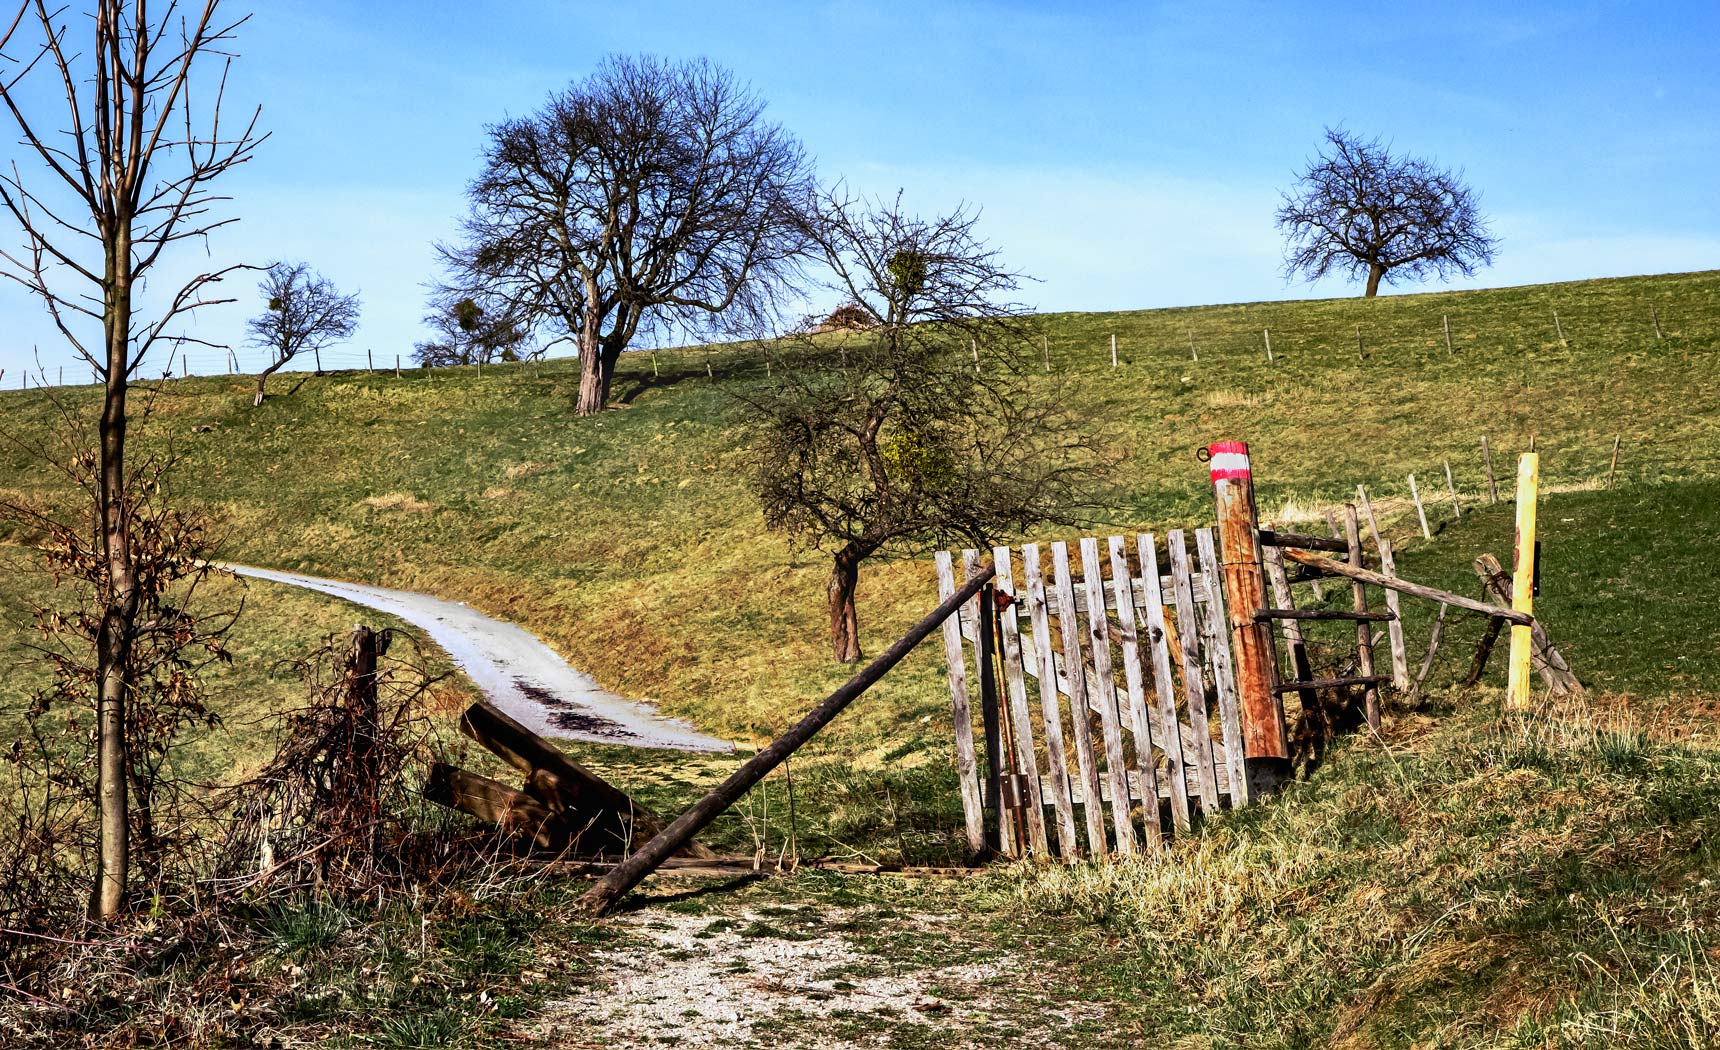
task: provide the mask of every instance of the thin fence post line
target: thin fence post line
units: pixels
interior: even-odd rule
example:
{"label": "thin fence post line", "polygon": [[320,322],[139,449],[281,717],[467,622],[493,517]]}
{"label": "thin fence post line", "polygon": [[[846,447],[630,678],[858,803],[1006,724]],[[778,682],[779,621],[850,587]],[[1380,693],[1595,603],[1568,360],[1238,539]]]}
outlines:
{"label": "thin fence post line", "polygon": [[1358,361],[1365,363],[1366,360],[1361,325],[1357,324],[1355,328]]}
{"label": "thin fence post line", "polygon": [[64,366],[59,366],[58,371],[58,380],[57,385],[64,387]]}
{"label": "thin fence post line", "polygon": [[323,372],[323,368],[320,358],[320,348],[313,351],[314,356],[316,371],[319,375]]}
{"label": "thin fence post line", "polygon": [[1448,490],[1453,506],[1455,517],[1461,519],[1462,511],[1448,458],[1443,461],[1444,470],[1448,486]]}
{"label": "thin fence post line", "polygon": [[1615,434],[1607,478],[1606,487],[1610,492],[1614,487],[1614,479],[1619,455],[1621,440],[1620,435]]}
{"label": "thin fence post line", "polygon": [[1048,341],[1048,336],[1042,332],[1042,352],[1044,363],[1044,369],[1048,374],[1051,370],[1051,366],[1049,358]]}
{"label": "thin fence post line", "polygon": [[976,338],[970,338],[970,347],[976,376],[980,373],[980,362]]}
{"label": "thin fence post line", "polygon": [[1450,325],[1448,315],[1442,313],[1442,321],[1444,332],[1445,345],[1449,355],[1453,353],[1453,349]]}
{"label": "thin fence post line", "polygon": [[366,353],[367,355],[367,370],[371,372],[375,372],[374,364],[373,349],[367,347]]}
{"label": "thin fence post line", "polygon": [[399,354],[395,354],[395,371],[397,379],[401,378],[401,359]]}
{"label": "thin fence post line", "polygon": [[1275,362],[1270,336],[1270,330],[1267,326],[1263,331],[1265,350],[1269,365]]}
{"label": "thin fence post line", "polygon": [[1499,501],[1496,481],[1487,438],[1484,433],[1481,438],[1481,447],[1483,454],[1485,470],[1491,504],[1497,505]]}
{"label": "thin fence post line", "polygon": [[1557,310],[1555,308],[1553,315],[1556,331],[1562,347],[1568,348],[1569,344],[1563,329]]}
{"label": "thin fence post line", "polygon": [[[653,379],[660,377],[658,365],[658,360],[654,349],[650,355],[653,371]],[[767,360],[767,370],[768,368],[768,358]]]}
{"label": "thin fence post line", "polygon": [[228,351],[230,366],[232,370],[232,374],[237,374],[239,370],[235,352],[230,347]]}
{"label": "thin fence post line", "polygon": [[1409,474],[1408,479],[1412,494],[1412,498],[1418,514],[1421,531],[1425,539],[1431,539],[1431,534],[1419,492],[1414,474]]}
{"label": "thin fence post line", "polygon": [[1199,362],[1198,353],[1193,336],[1192,329],[1188,329],[1188,341],[1191,354],[1191,359],[1195,362]]}
{"label": "thin fence post line", "polygon": [[1118,361],[1116,339],[1115,333],[1110,335],[1110,347],[1111,367],[1115,368],[1118,367]]}
{"label": "thin fence post line", "polygon": [[1665,340],[1657,310],[1656,304],[1651,302],[1650,307],[1652,321],[1657,343]]}

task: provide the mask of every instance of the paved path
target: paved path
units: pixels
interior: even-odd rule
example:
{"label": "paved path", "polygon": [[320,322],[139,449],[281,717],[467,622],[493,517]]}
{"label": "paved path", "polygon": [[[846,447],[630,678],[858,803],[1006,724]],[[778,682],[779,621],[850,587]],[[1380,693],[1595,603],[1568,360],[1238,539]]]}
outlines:
{"label": "paved path", "polygon": [[577,670],[529,632],[516,625],[489,617],[465,605],[415,593],[232,564],[229,569],[243,576],[315,590],[391,615],[421,628],[450,655],[492,703],[534,731],[545,736],[602,743],[693,751],[732,751],[731,743],[700,733],[684,721],[663,716],[647,703],[631,701],[602,688],[593,678]]}

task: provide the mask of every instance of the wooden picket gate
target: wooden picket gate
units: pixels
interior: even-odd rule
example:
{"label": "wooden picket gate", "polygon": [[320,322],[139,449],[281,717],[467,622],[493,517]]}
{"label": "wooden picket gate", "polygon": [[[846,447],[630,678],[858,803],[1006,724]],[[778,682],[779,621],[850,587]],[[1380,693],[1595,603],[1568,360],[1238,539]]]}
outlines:
{"label": "wooden picket gate", "polygon": [[[1048,581],[1039,544],[992,549],[997,578],[943,625],[956,737],[957,764],[969,846],[975,851],[1061,856],[1127,854],[1160,844],[1167,830],[1186,833],[1204,812],[1248,803],[1249,787],[1221,569],[1212,528],[1195,530],[1193,559],[1183,530],[1133,536],[1083,537],[1075,565],[1067,542],[1051,543]],[[987,759],[984,785],[976,753],[969,690],[969,655],[977,673]],[[940,592],[946,598],[956,591],[953,557],[942,551],[937,557]],[[964,574],[970,579],[981,569],[980,551],[963,551]],[[1073,746],[1074,770],[1068,768],[1066,734]],[[1029,681],[1037,684],[1037,705],[1029,697]],[[1001,688],[991,667],[1001,666]]]}

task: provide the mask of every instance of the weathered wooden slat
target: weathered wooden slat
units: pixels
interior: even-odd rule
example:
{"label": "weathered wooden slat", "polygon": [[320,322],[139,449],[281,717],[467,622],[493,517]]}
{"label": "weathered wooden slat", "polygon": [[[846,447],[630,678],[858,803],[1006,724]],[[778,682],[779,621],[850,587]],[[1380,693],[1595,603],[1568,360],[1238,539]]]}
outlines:
{"label": "weathered wooden slat", "polygon": [[[1357,626],[1357,655],[1360,677],[1370,679],[1374,678],[1374,655],[1372,629],[1359,615]],[[1361,568],[1364,558],[1359,531],[1357,510],[1354,504],[1345,504],[1345,535],[1350,548],[1349,563],[1352,567]],[[1376,682],[1370,681],[1365,684],[1364,707],[1366,722],[1371,730],[1378,732],[1381,722],[1380,698]],[[1357,614],[1366,614],[1368,610],[1365,583],[1354,580],[1352,587],[1354,610]]]}
{"label": "weathered wooden slat", "polygon": [[[969,848],[975,854],[982,853],[986,848],[983,805],[977,774],[967,676],[958,613],[945,619],[942,625],[955,740],[958,779]],[[948,551],[939,551],[935,558],[939,587],[940,601],[946,601],[956,594],[952,557]]]}
{"label": "weathered wooden slat", "polygon": [[[1587,691],[1557,649],[1553,647],[1543,625],[1537,620],[1531,624],[1531,664],[1554,695],[1582,695]],[[1504,569],[1495,556],[1484,554],[1475,559],[1473,566],[1489,595],[1499,606],[1493,612],[1498,616],[1507,610],[1512,592],[1512,574]]]}
{"label": "weathered wooden slat", "polygon": [[1079,541],[1083,584],[1089,609],[1087,635],[1094,666],[1093,698],[1099,707],[1107,779],[1114,799],[1123,799],[1122,805],[1113,804],[1110,810],[1115,851],[1124,855],[1135,855],[1137,849],[1127,797],[1129,793],[1126,760],[1124,753],[1111,650],[1104,582],[1097,538],[1085,536]]}
{"label": "weathered wooden slat", "polygon": [[[1402,627],[1399,592],[1388,588],[1384,590],[1384,600],[1390,616],[1386,629],[1390,648],[1392,668],[1392,681],[1395,689],[1406,690],[1410,685],[1407,651]],[[1391,577],[1396,577],[1394,553],[1390,540],[1376,534],[1376,544],[1378,549],[1382,574]]]}
{"label": "weathered wooden slat", "polygon": [[1335,688],[1356,685],[1372,685],[1389,681],[1389,676],[1367,675],[1336,678],[1281,682],[1275,687],[1280,693],[1306,689],[1314,689]]}
{"label": "weathered wooden slat", "polygon": [[1143,823],[1146,843],[1150,849],[1162,845],[1163,836],[1157,803],[1158,787],[1151,715],[1146,701],[1142,651],[1139,646],[1136,606],[1124,537],[1111,535],[1107,542],[1112,571],[1112,583],[1119,624],[1127,701],[1132,724],[1136,766],[1135,789],[1143,800],[1153,800],[1152,804],[1143,806]]}
{"label": "weathered wooden slat", "polygon": [[1061,722],[1057,672],[1051,644],[1049,618],[1038,544],[1026,544],[1022,546],[1023,564],[1032,635],[1039,662],[1040,699],[1046,740],[1047,762],[1051,782],[1050,795],[1058,822],[1058,850],[1063,859],[1073,859],[1078,853],[1076,832]]}
{"label": "weathered wooden slat", "polygon": [[1242,715],[1234,669],[1230,627],[1222,596],[1222,573],[1211,529],[1203,528],[1196,531],[1197,552],[1210,597],[1205,605],[1207,632],[1206,646],[1218,699],[1226,766],[1230,781],[1232,806],[1245,805],[1249,800]]}
{"label": "weathered wooden slat", "polygon": [[1301,549],[1330,551],[1340,553],[1347,553],[1347,548],[1341,541],[1312,535],[1276,530],[1261,529],[1259,533],[1260,543],[1265,547],[1297,548]]}
{"label": "weathered wooden slat", "polygon": [[1137,550],[1143,574],[1147,631],[1152,653],[1154,683],[1162,730],[1157,741],[1166,758],[1166,780],[1171,802],[1173,825],[1181,835],[1190,832],[1192,821],[1187,786],[1187,765],[1173,686],[1170,653],[1165,628],[1163,595],[1156,551],[1156,538],[1151,534],[1137,534]]}
{"label": "weathered wooden slat", "polygon": [[1195,737],[1195,761],[1203,804],[1209,813],[1217,811],[1219,803],[1199,641],[1200,632],[1191,591],[1189,561],[1183,530],[1169,530],[1167,536],[1172,572],[1178,626],[1182,641],[1185,705],[1190,725]]}
{"label": "weathered wooden slat", "polygon": [[[1273,598],[1284,611],[1294,609],[1294,597],[1285,569],[1282,551],[1274,546],[1263,550],[1263,560],[1268,581],[1273,593]],[[1281,620],[1281,629],[1290,657],[1292,677],[1299,680],[1306,680],[1312,677],[1311,665],[1298,620],[1286,618]],[[1300,690],[1300,699],[1305,710],[1312,710],[1318,701],[1313,690]]]}
{"label": "weathered wooden slat", "polygon": [[1299,549],[1286,549],[1283,554],[1290,561],[1320,569],[1331,574],[1374,585],[1490,616],[1497,616],[1513,624],[1530,625],[1533,621],[1533,617],[1450,592],[1351,566]]}
{"label": "weathered wooden slat", "polygon": [[[1086,675],[1076,671],[1084,669],[1086,661],[1083,651],[1079,618],[1075,616],[1059,616],[1065,658],[1070,668],[1068,678],[1071,689],[1071,727],[1074,734],[1079,777],[1088,799],[1100,798],[1097,760],[1092,743]],[[1052,543],[1055,588],[1064,609],[1074,608],[1074,591],[1066,542]],[[1108,851],[1101,807],[1088,805],[1083,810],[1090,854],[1103,857]]]}
{"label": "weathered wooden slat", "polygon": [[[1132,580],[1131,587],[1134,599],[1140,605],[1145,605],[1144,581],[1138,577]],[[1197,580],[1191,582],[1192,596],[1197,603],[1207,601],[1207,595],[1203,584]],[[1087,610],[1087,600],[1083,590],[1077,589],[1074,602],[1077,613],[1085,614]],[[1062,608],[1056,593],[1048,593],[1048,610],[1051,615],[1060,615]],[[1160,584],[1161,592],[1170,592],[1174,586],[1168,574],[1161,577]]]}
{"label": "weathered wooden slat", "polygon": [[[981,783],[983,805],[991,811],[995,819],[995,827],[988,831],[988,846],[1006,855],[1016,855],[1013,824],[1008,808],[1004,803],[1002,791],[1004,768],[1009,762],[1003,748],[1000,707],[997,682],[994,673],[995,653],[995,635],[991,625],[993,609],[992,594],[982,588],[963,611],[971,614],[974,625],[975,668],[981,699],[981,723],[986,760]],[[972,581],[982,573],[992,571],[982,568],[978,549],[967,549],[962,552],[964,582]]]}
{"label": "weathered wooden slat", "polygon": [[1333,620],[1383,622],[1396,619],[1395,613],[1374,611],[1359,613],[1349,610],[1315,609],[1300,610],[1293,608],[1272,608],[1257,610],[1255,614],[1256,620]]}
{"label": "weathered wooden slat", "polygon": [[[1037,856],[1048,856],[1049,850],[1043,810],[1044,800],[1039,777],[1026,689],[1018,617],[1003,614],[1000,618],[1001,654],[1017,769],[1023,773],[1029,798],[1025,816],[1030,851]],[[996,569],[996,586],[1000,603],[1007,610],[1015,603],[1016,590],[1013,578],[1012,551],[1008,546],[993,547],[993,563]]]}

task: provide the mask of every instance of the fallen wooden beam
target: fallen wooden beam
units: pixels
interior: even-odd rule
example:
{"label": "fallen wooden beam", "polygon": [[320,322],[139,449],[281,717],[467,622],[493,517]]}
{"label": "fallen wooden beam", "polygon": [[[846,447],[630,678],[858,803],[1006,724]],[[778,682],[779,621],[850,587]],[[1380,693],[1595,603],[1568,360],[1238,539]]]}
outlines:
{"label": "fallen wooden beam", "polygon": [[540,848],[557,851],[567,849],[569,841],[559,819],[539,802],[526,794],[486,777],[463,770],[445,763],[433,763],[423,790],[424,797],[431,802],[461,811],[496,826],[505,836],[529,839]]}
{"label": "fallen wooden beam", "polygon": [[1303,534],[1263,529],[1258,531],[1259,540],[1263,546],[1328,551],[1338,553],[1348,553],[1347,542],[1340,540]]}
{"label": "fallen wooden beam", "polygon": [[1365,569],[1355,567],[1296,548],[1285,548],[1284,553],[1286,558],[1299,564],[1319,569],[1327,573],[1378,586],[1502,619],[1514,624],[1529,626],[1535,622],[1532,616],[1488,603]]}
{"label": "fallen wooden beam", "polygon": [[606,914],[623,896],[785,760],[900,661],[996,576],[995,567],[988,564],[868,665],[833,692],[778,739],[747,761],[731,776],[614,869],[582,896],[580,903],[592,915]]}
{"label": "fallen wooden beam", "polygon": [[1356,612],[1349,610],[1313,609],[1261,609],[1256,611],[1255,617],[1256,621],[1283,620],[1339,620],[1380,622],[1397,620],[1396,614],[1386,611]]}

